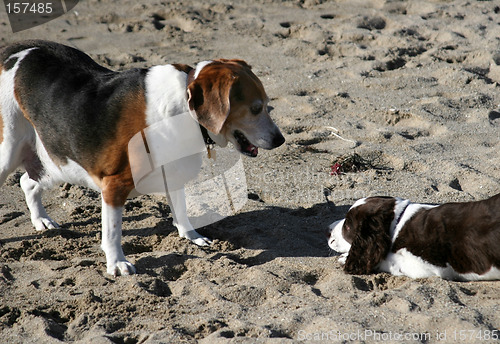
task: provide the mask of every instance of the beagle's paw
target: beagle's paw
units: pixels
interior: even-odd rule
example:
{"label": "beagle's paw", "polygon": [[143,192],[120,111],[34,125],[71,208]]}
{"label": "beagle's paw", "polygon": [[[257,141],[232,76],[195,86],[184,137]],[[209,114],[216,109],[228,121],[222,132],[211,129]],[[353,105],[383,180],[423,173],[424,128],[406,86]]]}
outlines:
{"label": "beagle's paw", "polygon": [[179,233],[180,236],[187,239],[191,241],[195,244],[199,246],[209,246],[212,242],[210,239],[203,236],[194,230],[191,230],[183,233]]}
{"label": "beagle's paw", "polygon": [[113,264],[109,264],[107,267],[107,273],[114,276],[114,277],[135,274],[136,270],[134,266],[129,262],[125,260],[123,261],[118,261]]}
{"label": "beagle's paw", "polygon": [[43,231],[47,229],[55,229],[60,228],[58,224],[49,217],[47,216],[40,216],[42,217],[32,218],[32,222],[34,226],[36,231]]}
{"label": "beagle's paw", "polygon": [[341,254],[338,260],[341,265],[345,265],[348,255],[348,253],[344,253],[342,254]]}

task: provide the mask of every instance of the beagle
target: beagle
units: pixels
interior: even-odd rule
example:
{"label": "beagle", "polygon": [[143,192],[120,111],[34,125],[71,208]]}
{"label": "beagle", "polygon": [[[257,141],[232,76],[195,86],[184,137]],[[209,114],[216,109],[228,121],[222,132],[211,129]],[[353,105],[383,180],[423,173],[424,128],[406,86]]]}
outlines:
{"label": "beagle", "polygon": [[[260,81],[251,70],[250,66],[241,60],[219,60],[200,62],[194,69],[186,65],[174,64],[115,72],[99,65],[81,51],[58,43],[38,40],[17,43],[0,49],[0,187],[11,172],[21,165],[26,171],[20,181],[35,229],[39,231],[58,227],[57,223],[49,217],[41,202],[42,190],[62,182],[86,186],[100,192],[102,200],[102,248],[106,256],[108,274],[117,275],[135,274],[135,267],[125,258],[121,245],[123,207],[128,196],[134,193],[135,188],[126,146],[134,135],[154,123],[187,111],[197,120],[206,140],[224,146],[230,141],[240,153],[253,157],[257,156],[258,148],[273,149],[283,144],[285,139],[268,114],[268,98]],[[180,236],[188,239],[199,245],[208,245],[211,241],[197,233],[188,220],[183,190],[171,194],[172,215]]]}

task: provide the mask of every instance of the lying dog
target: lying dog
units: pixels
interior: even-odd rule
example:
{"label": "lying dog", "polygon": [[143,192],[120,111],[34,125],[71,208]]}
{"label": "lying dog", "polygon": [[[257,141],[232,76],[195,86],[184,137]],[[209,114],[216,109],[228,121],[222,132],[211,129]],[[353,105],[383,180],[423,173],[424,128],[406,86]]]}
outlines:
{"label": "lying dog", "polygon": [[[268,98],[260,81],[243,60],[218,60],[199,63],[195,68],[177,64],[115,72],[96,64],[90,57],[78,50],[56,43],[36,40],[21,42],[0,49],[0,186],[14,169],[22,165],[27,170],[20,180],[36,231],[59,227],[47,214],[41,202],[42,190],[62,182],[82,185],[101,192],[102,200],[102,248],[106,255],[108,274],[123,275],[135,273],[135,267],[125,259],[121,245],[122,210],[127,197],[135,190],[127,151],[127,144],[134,135],[153,123],[188,111],[205,129],[205,141],[225,146],[229,140],[241,153],[254,157],[258,155],[258,148],[273,149],[284,143],[283,136],[268,114]],[[174,221],[180,235],[200,245],[208,245],[210,241],[196,232],[187,217],[183,190],[170,195],[172,203],[177,205],[173,211]]]}
{"label": "lying dog", "polygon": [[330,225],[331,232],[328,242],[330,248],[342,254],[338,261],[344,264],[344,271],[353,274],[366,274],[376,271],[384,271],[396,275],[404,275],[414,278],[437,276],[447,279],[464,280],[489,280],[500,279],[500,194],[486,200],[474,202],[435,205],[415,204],[399,198],[373,197],[360,199],[351,207],[345,218]]}

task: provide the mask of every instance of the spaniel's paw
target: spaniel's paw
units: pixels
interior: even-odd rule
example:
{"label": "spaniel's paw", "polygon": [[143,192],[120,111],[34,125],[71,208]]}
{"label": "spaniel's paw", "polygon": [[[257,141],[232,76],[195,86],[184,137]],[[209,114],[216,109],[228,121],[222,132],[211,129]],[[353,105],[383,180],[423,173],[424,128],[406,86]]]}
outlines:
{"label": "spaniel's paw", "polygon": [[345,265],[348,255],[348,253],[343,253],[345,254],[341,254],[339,258],[338,259],[338,260],[341,265]]}

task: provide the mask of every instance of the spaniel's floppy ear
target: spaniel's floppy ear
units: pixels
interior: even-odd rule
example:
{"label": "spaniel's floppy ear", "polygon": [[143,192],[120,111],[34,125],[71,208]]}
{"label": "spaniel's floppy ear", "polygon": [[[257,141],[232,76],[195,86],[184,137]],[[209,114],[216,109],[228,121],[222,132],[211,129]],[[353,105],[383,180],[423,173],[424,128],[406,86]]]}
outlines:
{"label": "spaniel's floppy ear", "polygon": [[230,112],[230,96],[233,85],[237,82],[238,78],[227,69],[221,68],[221,63],[216,63],[205,66],[196,79],[188,85],[188,102],[190,110],[194,111],[197,119],[200,124],[214,134],[219,134]]}
{"label": "spaniel's floppy ear", "polygon": [[381,211],[373,215],[365,218],[360,225],[360,228],[352,244],[344,267],[344,271],[351,274],[368,274],[374,272],[376,267],[387,255],[391,246],[391,239],[389,233],[389,229],[393,216],[390,212],[385,211]]}

